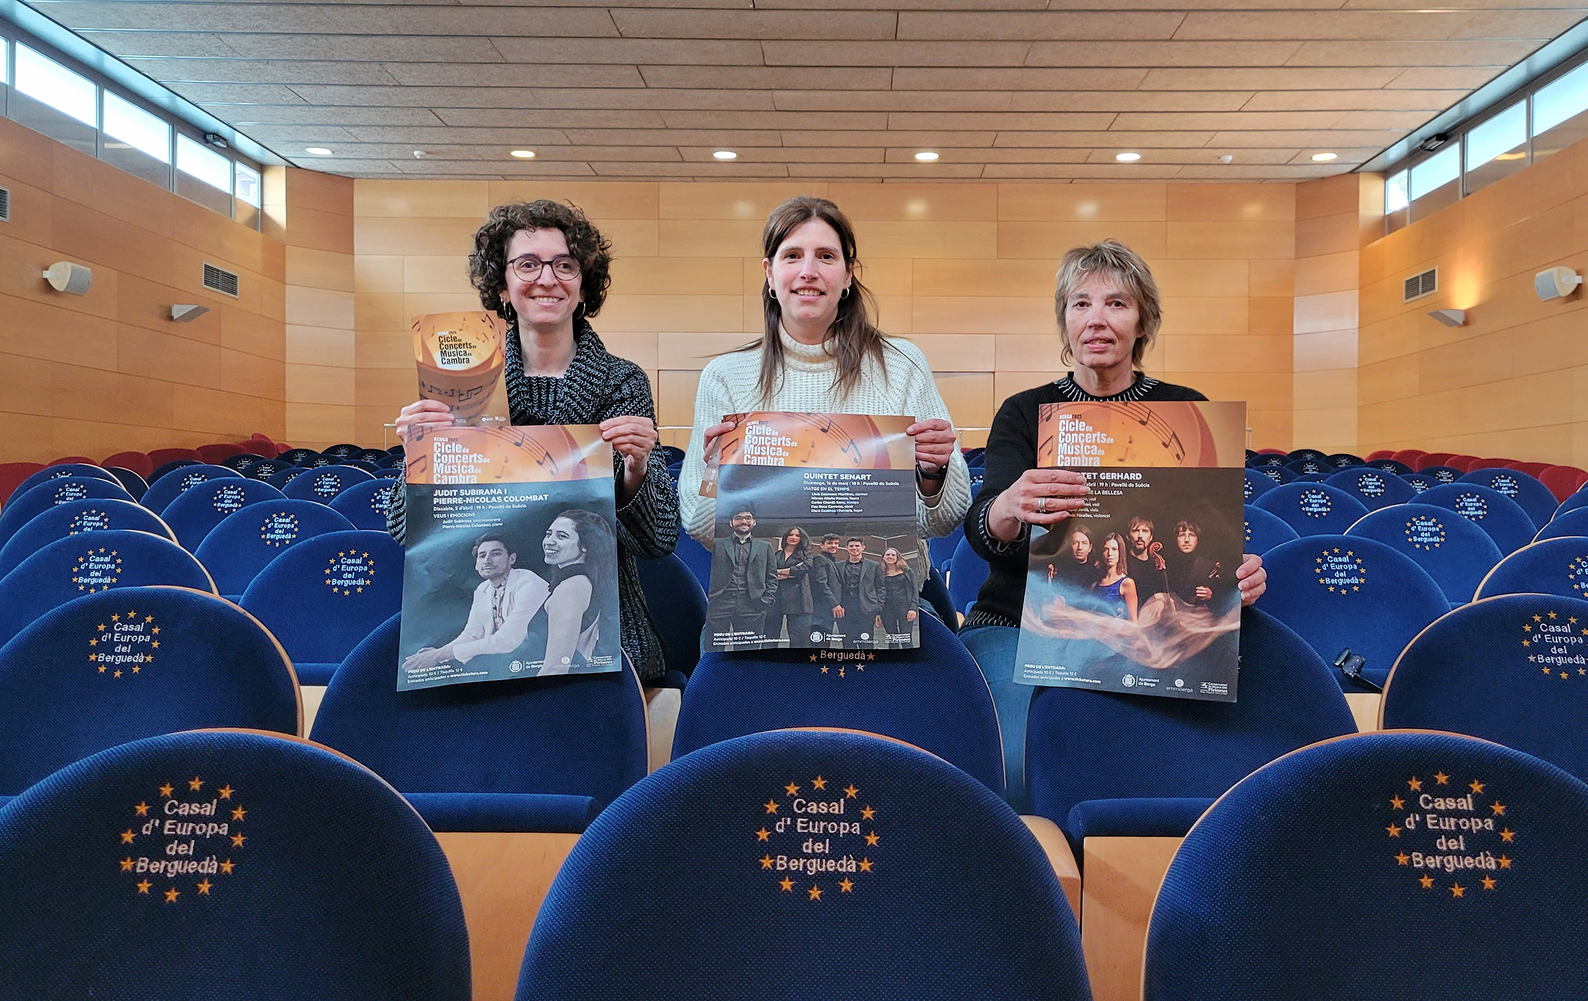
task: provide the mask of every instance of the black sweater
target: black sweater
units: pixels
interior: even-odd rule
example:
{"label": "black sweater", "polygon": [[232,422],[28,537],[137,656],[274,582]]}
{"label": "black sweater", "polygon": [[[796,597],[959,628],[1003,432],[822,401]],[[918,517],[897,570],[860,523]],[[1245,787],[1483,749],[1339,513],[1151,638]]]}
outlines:
{"label": "black sweater", "polygon": [[1194,389],[1162,382],[1138,373],[1136,381],[1123,392],[1105,397],[1092,396],[1079,387],[1070,376],[1006,398],[990,427],[985,454],[984,484],[965,517],[965,535],[970,547],[987,561],[991,570],[963,626],[993,625],[1019,626],[1028,566],[1029,527],[1024,527],[1014,541],[1005,544],[993,538],[986,529],[987,507],[1027,470],[1036,467],[1038,407],[1041,403],[1112,401],[1126,402],[1199,401],[1208,399]]}

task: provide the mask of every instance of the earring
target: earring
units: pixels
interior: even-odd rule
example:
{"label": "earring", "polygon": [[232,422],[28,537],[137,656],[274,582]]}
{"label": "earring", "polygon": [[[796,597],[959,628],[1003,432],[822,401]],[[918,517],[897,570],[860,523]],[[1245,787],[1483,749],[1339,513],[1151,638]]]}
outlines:
{"label": "earring", "polygon": [[574,320],[582,320],[585,316],[587,311],[586,306],[582,299],[576,306],[573,314]]}
{"label": "earring", "polygon": [[516,312],[509,299],[503,297],[497,310],[498,315],[504,319],[510,325],[516,325]]}
{"label": "earring", "polygon": [[850,292],[850,288],[846,286],[841,292],[840,296],[841,300],[848,297]]}

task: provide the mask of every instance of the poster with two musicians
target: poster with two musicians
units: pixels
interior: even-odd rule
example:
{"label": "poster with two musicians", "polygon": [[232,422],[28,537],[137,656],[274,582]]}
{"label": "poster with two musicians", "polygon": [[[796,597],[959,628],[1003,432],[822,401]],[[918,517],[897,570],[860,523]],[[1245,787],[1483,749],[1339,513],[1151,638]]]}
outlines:
{"label": "poster with two musicians", "polygon": [[1083,508],[1048,531],[1034,526],[1014,679],[1019,683],[1228,702],[1236,701],[1240,602],[1236,573],[1245,546],[1242,488],[1245,451],[1245,403],[1201,402],[1128,403],[1046,403],[1039,407],[1037,466],[1082,472],[1090,490]]}
{"label": "poster with two musicians", "polygon": [[920,566],[913,442],[905,432],[913,417],[779,412],[758,412],[724,416],[735,427],[719,438],[708,460],[700,494],[717,497],[713,553],[702,649],[720,651],[796,648],[867,649],[919,647],[918,594],[927,567]]}
{"label": "poster with two musicians", "polygon": [[422,397],[446,401],[460,424],[425,430],[409,443],[405,482],[407,527],[397,685],[400,690],[474,682],[621,670],[613,452],[596,425],[511,426],[492,417],[506,412],[500,365],[502,325],[485,312],[421,316],[413,325]]}

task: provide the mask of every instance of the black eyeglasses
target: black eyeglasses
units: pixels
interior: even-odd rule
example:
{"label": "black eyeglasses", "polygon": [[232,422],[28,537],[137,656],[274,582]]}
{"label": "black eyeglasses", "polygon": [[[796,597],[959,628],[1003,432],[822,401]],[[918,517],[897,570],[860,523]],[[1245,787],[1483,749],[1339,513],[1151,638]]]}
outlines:
{"label": "black eyeglasses", "polygon": [[559,255],[548,261],[543,261],[531,255],[527,255],[508,262],[509,269],[521,280],[527,282],[537,281],[549,265],[554,275],[559,281],[570,281],[579,277],[581,272],[579,262],[574,257],[567,255]]}

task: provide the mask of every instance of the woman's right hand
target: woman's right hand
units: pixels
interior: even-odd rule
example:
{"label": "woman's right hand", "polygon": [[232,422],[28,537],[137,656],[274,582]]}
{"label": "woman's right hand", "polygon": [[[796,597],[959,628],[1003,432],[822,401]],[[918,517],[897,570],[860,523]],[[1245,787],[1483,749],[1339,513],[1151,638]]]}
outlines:
{"label": "woman's right hand", "polygon": [[455,421],[447,405],[437,400],[421,400],[403,407],[396,421],[396,431],[404,446],[406,459],[412,457],[410,450],[423,431],[454,426]]}
{"label": "woman's right hand", "polygon": [[1081,473],[1062,469],[1028,469],[994,500],[988,509],[987,522],[989,531],[1000,541],[1010,542],[1020,534],[1022,524],[1049,526],[1065,519],[1084,505],[1089,489]]}
{"label": "woman's right hand", "polygon": [[704,460],[710,457],[714,445],[721,436],[734,429],[737,425],[731,422],[723,422],[708,427],[703,434],[702,456]]}

